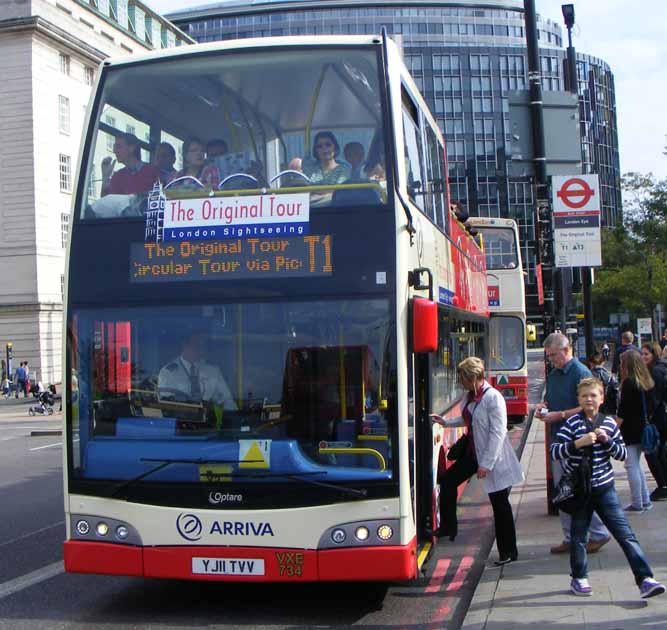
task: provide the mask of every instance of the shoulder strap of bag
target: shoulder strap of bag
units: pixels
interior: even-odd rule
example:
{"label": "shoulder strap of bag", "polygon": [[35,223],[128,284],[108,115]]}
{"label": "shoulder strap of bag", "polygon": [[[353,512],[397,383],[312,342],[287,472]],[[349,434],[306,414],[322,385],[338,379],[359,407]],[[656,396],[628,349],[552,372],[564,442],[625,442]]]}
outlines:
{"label": "shoulder strap of bag", "polygon": [[641,389],[641,395],[643,414],[643,421],[645,425],[648,423],[648,419],[646,402],[645,391]]}

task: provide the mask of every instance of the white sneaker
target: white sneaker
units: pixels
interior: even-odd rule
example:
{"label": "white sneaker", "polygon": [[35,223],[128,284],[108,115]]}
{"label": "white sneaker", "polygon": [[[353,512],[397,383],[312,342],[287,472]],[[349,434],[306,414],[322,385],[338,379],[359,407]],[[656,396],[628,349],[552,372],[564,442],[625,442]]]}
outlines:
{"label": "white sneaker", "polygon": [[639,587],[641,598],[648,598],[665,593],[665,586],[652,578],[645,578]]}
{"label": "white sneaker", "polygon": [[578,596],[587,597],[592,596],[593,592],[592,587],[591,587],[587,578],[583,578],[579,579],[571,579],[570,589],[573,594]]}

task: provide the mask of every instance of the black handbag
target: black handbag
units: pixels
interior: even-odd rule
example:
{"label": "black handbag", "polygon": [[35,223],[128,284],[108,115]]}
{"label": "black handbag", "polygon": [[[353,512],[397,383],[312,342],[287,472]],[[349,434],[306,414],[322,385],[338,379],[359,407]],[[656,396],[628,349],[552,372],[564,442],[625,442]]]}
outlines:
{"label": "black handbag", "polygon": [[448,450],[447,455],[447,459],[451,461],[457,460],[462,458],[467,450],[468,449],[469,439],[468,433],[464,433]]}
{"label": "black handbag", "polygon": [[[579,465],[571,471],[563,474],[556,489],[556,495],[552,501],[555,507],[561,511],[571,515],[589,500],[592,490],[592,467],[593,447],[589,446],[581,450],[582,456]],[[587,432],[591,432],[594,428],[589,421],[585,419]]]}

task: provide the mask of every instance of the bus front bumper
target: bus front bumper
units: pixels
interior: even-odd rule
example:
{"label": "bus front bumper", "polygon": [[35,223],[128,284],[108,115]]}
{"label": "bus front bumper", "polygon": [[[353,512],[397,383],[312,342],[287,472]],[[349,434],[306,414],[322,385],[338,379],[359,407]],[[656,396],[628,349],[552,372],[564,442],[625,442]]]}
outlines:
{"label": "bus front bumper", "polygon": [[65,541],[64,546],[65,568],[68,572],[178,579],[261,582],[330,581],[391,581],[411,579],[417,575],[416,542],[414,538],[407,546],[355,547],[338,549],[312,550],[248,547],[140,547],[99,542],[77,541]]}

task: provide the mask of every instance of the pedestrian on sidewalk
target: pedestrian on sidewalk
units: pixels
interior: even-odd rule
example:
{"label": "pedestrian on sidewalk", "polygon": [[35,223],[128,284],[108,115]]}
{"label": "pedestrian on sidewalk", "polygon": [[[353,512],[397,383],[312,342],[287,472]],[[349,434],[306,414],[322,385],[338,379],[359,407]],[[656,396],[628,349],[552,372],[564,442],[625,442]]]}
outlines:
{"label": "pedestrian on sidewalk", "polygon": [[610,349],[608,343],[605,341],[601,349],[604,362],[608,361]]}
{"label": "pedestrian on sidewalk", "polygon": [[27,395],[27,379],[26,370],[24,366],[24,362],[21,362],[19,366],[16,370],[15,376],[16,390],[16,399],[20,398],[19,397],[19,392],[23,392],[24,399]]}
{"label": "pedestrian on sidewalk", "polygon": [[632,350],[639,351],[639,348],[633,345],[634,337],[633,333],[629,331],[624,331],[621,336],[621,343],[620,347],[617,347],[614,353],[611,370],[613,374],[618,376],[620,368],[620,360],[622,353],[628,350]]}
{"label": "pedestrian on sidewalk", "polygon": [[634,576],[642,598],[648,598],[665,592],[665,587],[654,579],[653,573],[621,506],[614,485],[614,474],[610,457],[622,461],[626,458],[627,449],[615,419],[599,412],[604,393],[600,380],[591,377],[581,381],[578,386],[578,399],[582,410],[568,419],[557,435],[556,441],[551,445],[550,454],[553,459],[562,462],[568,473],[577,468],[586,454],[582,449],[591,447],[591,495],[577,507],[572,516],[570,560],[571,572],[570,592],[578,596],[591,596],[593,591],[588,580],[587,546],[586,539],[592,516],[597,512],[623,550]]}
{"label": "pedestrian on sidewalk", "polygon": [[[572,356],[572,351],[568,337],[560,333],[552,333],[544,340],[545,354],[554,367],[547,377],[546,400],[536,406],[534,415],[548,425],[549,443],[553,443],[559,431],[567,419],[581,411],[581,407],[578,401],[577,386],[581,380],[592,376],[589,369]],[[597,514],[593,514],[589,532],[588,553],[595,553],[611,539],[609,533]],[[568,553],[570,548],[571,516],[561,510],[559,513],[563,535],[562,543],[551,547],[550,551],[555,554]],[[563,467],[559,461],[553,461],[552,466],[553,483],[557,486],[563,474]]]}
{"label": "pedestrian on sidewalk", "polygon": [[651,420],[658,430],[660,437],[660,443],[657,452],[645,454],[650,471],[656,482],[657,486],[650,495],[652,501],[667,500],[667,461],[665,457],[665,444],[667,440],[667,357],[656,342],[642,344],[641,351],[642,360],[649,370],[655,383],[653,393],[654,411]]}
{"label": "pedestrian on sidewalk", "polygon": [[651,509],[652,505],[645,476],[641,465],[643,429],[652,417],[654,408],[653,398],[654,382],[639,353],[632,349],[623,353],[620,361],[621,383],[621,395],[616,419],[627,449],[627,455],[625,462],[632,502],[623,509],[627,511],[640,513]]}
{"label": "pedestrian on sidewalk", "polygon": [[499,557],[495,565],[503,565],[516,560],[518,556],[514,518],[509,500],[509,493],[512,486],[523,481],[523,471],[508,437],[506,405],[502,395],[485,380],[483,361],[476,357],[469,357],[458,363],[458,371],[461,384],[468,391],[461,400],[462,417],[445,420],[442,416],[431,414],[433,421],[445,427],[466,426],[467,443],[464,453],[440,476],[440,529],[435,532],[438,537],[448,536],[453,541],[458,531],[456,508],[458,486],[476,474],[478,479],[482,479],[493,509],[496,539]]}
{"label": "pedestrian on sidewalk", "polygon": [[604,401],[601,408],[601,412],[610,415],[616,415],[618,404],[618,382],[604,365],[604,358],[600,352],[595,352],[588,358],[587,363],[592,375],[603,383],[604,391]]}

